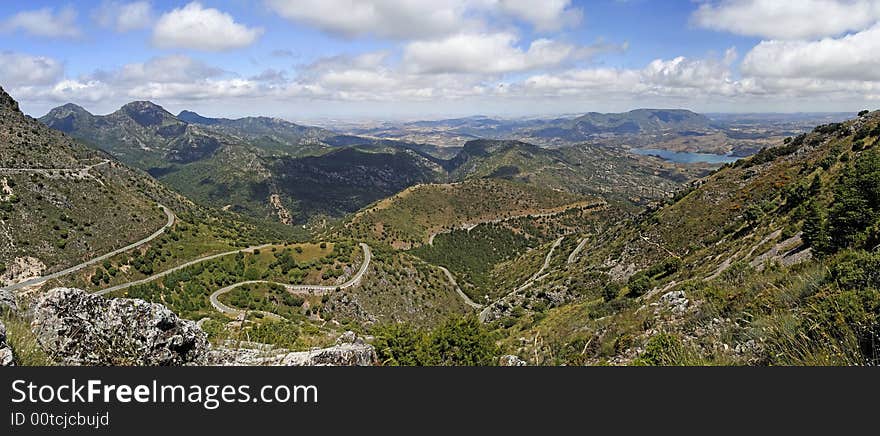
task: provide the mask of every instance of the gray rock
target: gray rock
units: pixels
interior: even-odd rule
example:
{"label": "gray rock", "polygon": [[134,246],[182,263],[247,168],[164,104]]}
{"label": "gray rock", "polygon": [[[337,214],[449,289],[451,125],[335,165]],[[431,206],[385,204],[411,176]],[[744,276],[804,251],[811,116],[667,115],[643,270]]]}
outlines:
{"label": "gray rock", "polygon": [[0,310],[7,310],[17,311],[18,307],[15,295],[12,291],[6,290],[0,290]]}
{"label": "gray rock", "polygon": [[280,364],[286,366],[374,366],[378,360],[374,347],[368,344],[344,343],[328,348],[302,352],[296,352],[290,353],[282,358]]}
{"label": "gray rock", "polygon": [[528,366],[527,362],[515,355],[505,355],[500,357],[499,361],[499,365],[502,366],[512,367],[513,366]]}
{"label": "gray rock", "polygon": [[6,328],[4,324],[0,320],[0,366],[15,366],[15,361],[13,352],[6,342]]}
{"label": "gray rock", "polygon": [[690,302],[686,297],[686,294],[682,291],[671,291],[660,297],[660,302],[665,305],[671,310],[673,314],[678,315],[684,314],[687,310]]}
{"label": "gray rock", "polygon": [[150,303],[137,299],[107,299],[72,288],[57,288],[48,292],[37,301],[32,328],[42,349],[59,363],[70,365],[179,365],[201,363],[208,349],[206,334],[191,321],[183,320],[160,304]]}
{"label": "gray rock", "polygon": [[209,364],[224,366],[373,366],[377,364],[378,360],[374,347],[358,337],[352,332],[345,332],[332,347],[299,352],[290,352],[286,350],[262,349],[253,347],[232,349],[221,347],[210,351]]}
{"label": "gray rock", "polygon": [[337,337],[336,343],[337,345],[344,344],[350,344],[354,343],[357,339],[357,338],[356,334],[352,331],[346,331],[345,333],[338,338]]}

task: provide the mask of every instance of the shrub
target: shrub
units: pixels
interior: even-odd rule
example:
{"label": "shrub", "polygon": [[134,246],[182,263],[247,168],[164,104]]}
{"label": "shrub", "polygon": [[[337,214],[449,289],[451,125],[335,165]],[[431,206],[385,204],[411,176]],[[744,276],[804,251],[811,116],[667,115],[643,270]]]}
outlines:
{"label": "shrub", "polygon": [[644,351],[638,358],[633,361],[633,365],[654,366],[671,365],[676,363],[682,347],[680,342],[677,337],[666,333],[661,333],[652,337],[647,343]]}
{"label": "shrub", "polygon": [[828,224],[828,230],[832,245],[835,250],[851,247],[859,248],[872,237],[866,231],[876,226],[880,220],[880,152],[872,150],[859,156],[857,160],[849,164],[835,187],[834,199],[830,209]]}
{"label": "shrub", "polygon": [[635,298],[641,296],[648,292],[653,286],[652,280],[643,272],[631,277],[628,282],[629,292],[628,297]]}
{"label": "shrub", "polygon": [[451,319],[431,330],[420,329],[407,324],[390,324],[374,327],[372,332],[375,337],[374,344],[381,363],[388,365],[423,366],[487,366],[496,364],[499,353],[493,337],[484,325],[473,316]]}
{"label": "shrub", "polygon": [[880,253],[872,253],[861,251],[856,252],[847,252],[840,257],[831,268],[831,273],[830,278],[842,288],[856,290],[869,288],[880,289]]}

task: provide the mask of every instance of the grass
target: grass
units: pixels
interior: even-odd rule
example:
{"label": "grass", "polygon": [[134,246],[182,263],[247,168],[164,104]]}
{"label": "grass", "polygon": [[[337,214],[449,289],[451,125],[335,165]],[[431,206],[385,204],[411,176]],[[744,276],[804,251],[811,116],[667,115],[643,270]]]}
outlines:
{"label": "grass", "polygon": [[31,330],[30,325],[30,320],[20,315],[11,313],[10,311],[5,311],[2,315],[2,319],[7,331],[7,343],[13,351],[17,365],[22,366],[51,366],[55,364],[50,357],[46,354],[40,346],[35,335]]}

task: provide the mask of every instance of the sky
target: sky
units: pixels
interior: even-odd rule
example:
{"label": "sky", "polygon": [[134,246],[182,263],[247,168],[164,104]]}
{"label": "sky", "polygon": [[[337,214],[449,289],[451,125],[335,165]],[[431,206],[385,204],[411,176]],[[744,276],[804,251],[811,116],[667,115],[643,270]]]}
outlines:
{"label": "sky", "polygon": [[131,100],[150,100],[175,113],[188,108],[207,116],[233,117],[264,115],[296,120],[364,120],[425,119],[474,115],[512,117],[624,111],[642,107],[690,109],[701,112],[850,112],[880,106],[880,0],[266,0],[244,1],[101,0],[63,1],[0,2],[0,85],[21,103],[22,110],[36,117],[71,101],[98,115],[112,112]]}

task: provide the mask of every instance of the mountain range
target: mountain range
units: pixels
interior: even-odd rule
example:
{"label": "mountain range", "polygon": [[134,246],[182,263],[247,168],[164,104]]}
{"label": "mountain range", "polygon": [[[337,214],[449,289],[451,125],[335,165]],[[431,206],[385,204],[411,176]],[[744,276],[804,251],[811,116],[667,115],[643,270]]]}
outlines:
{"label": "mountain range", "polygon": [[[46,125],[69,134],[147,172],[189,197],[211,207],[224,208],[260,218],[303,224],[323,217],[338,218],[415,184],[455,182],[477,177],[497,177],[584,194],[611,192],[630,199],[655,198],[673,190],[676,184],[689,177],[671,166],[656,161],[637,167],[626,165],[630,158],[625,151],[588,146],[570,147],[563,151],[550,150],[525,143],[496,140],[475,140],[451,154],[441,147],[380,138],[337,134],[325,129],[302,126],[275,118],[255,117],[237,119],[209,118],[184,110],[177,117],[151,102],[133,102],[106,116],[95,116],[72,103],[55,109],[39,119]],[[628,115],[608,118],[602,125],[611,125],[632,118],[647,129],[698,124],[696,114],[667,111],[635,111]]]}

